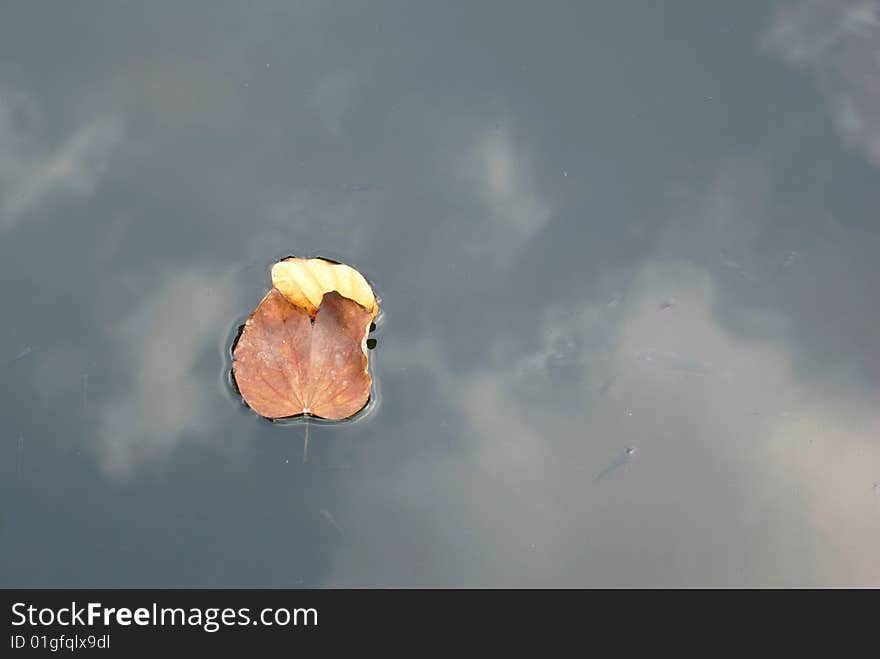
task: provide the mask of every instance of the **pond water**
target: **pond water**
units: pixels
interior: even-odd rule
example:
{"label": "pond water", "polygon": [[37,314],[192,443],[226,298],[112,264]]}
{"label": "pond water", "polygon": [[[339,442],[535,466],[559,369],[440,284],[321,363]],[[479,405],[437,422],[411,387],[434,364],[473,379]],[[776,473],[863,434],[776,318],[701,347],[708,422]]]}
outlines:
{"label": "pond water", "polygon": [[[880,58],[880,3],[870,1],[677,3],[341,2],[97,3],[15,3],[0,22],[0,405],[0,585],[28,587],[647,586],[880,586],[880,304]],[[229,349],[237,328],[267,291],[271,262],[288,255],[329,257],[360,269],[376,287],[383,308],[371,357],[376,402],[354,423],[311,425],[308,463],[302,461],[303,425],[267,423],[245,408],[228,385]]]}

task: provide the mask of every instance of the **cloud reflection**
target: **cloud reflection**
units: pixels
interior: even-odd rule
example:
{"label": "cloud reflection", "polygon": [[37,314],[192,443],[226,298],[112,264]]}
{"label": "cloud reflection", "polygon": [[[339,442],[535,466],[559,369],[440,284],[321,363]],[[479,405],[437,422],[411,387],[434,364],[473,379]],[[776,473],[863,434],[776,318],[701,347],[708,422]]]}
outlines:
{"label": "cloud reflection", "polygon": [[875,0],[810,0],[781,4],[764,39],[766,46],[792,65],[812,69],[831,110],[835,126],[848,148],[862,152],[874,166],[880,166],[880,62],[880,3]]}
{"label": "cloud reflection", "polygon": [[550,204],[539,194],[532,163],[525,149],[516,143],[508,130],[500,128],[489,128],[479,135],[470,149],[461,168],[476,197],[481,201],[484,214],[480,216],[479,221],[491,239],[481,243],[492,246],[491,253],[496,255],[514,252],[546,225],[551,217]]}
{"label": "cloud reflection", "polygon": [[52,146],[37,130],[39,114],[35,100],[20,91],[0,90],[0,211],[0,230],[14,227],[27,213],[32,213],[51,200],[69,197],[85,198],[92,194],[107,169],[109,157],[122,139],[122,121],[116,113],[100,113],[81,123],[67,136]]}
{"label": "cloud reflection", "polygon": [[309,103],[319,117],[325,128],[332,137],[339,138],[343,135],[346,115],[350,110],[358,85],[356,75],[351,72],[345,71],[328,75],[319,81],[309,99]]}
{"label": "cloud reflection", "polygon": [[204,267],[186,269],[162,278],[157,287],[126,315],[112,331],[118,361],[131,378],[130,388],[102,404],[99,427],[99,450],[102,467],[113,477],[126,477],[137,464],[166,457],[183,438],[202,436],[215,427],[216,405],[228,405],[228,400],[217,395],[216,389],[205,384],[214,381],[213,372],[198,365],[207,351],[216,350],[218,335],[241,310],[238,283],[229,275],[218,276],[216,269]]}
{"label": "cloud reflection", "polygon": [[[760,197],[743,205],[742,192],[766,189],[765,170],[745,158],[724,166],[697,206],[715,217],[673,219],[653,254],[637,267],[612,305],[605,294],[554,303],[541,311],[536,344],[524,346],[513,329],[498,334],[485,360],[454,368],[447,351],[456,348],[431,337],[385,348],[383,363],[390,371],[430,376],[433,405],[460,427],[460,442],[454,449],[414,455],[373,479],[352,481],[348,510],[341,510],[352,545],[340,548],[328,585],[434,585],[614,586],[880,584],[880,534],[872,488],[880,455],[876,439],[880,421],[858,378],[805,378],[796,365],[800,348],[790,318],[778,310],[739,306],[731,308],[709,263],[692,261],[691,255],[716,253],[724,244],[747,252],[764,205]],[[628,445],[639,450],[629,466],[596,483],[595,478]],[[660,312],[658,304],[674,294],[675,307]],[[370,519],[374,526],[358,529],[357,519]],[[730,326],[751,328],[749,332],[732,332]],[[643,359],[648,354],[674,358]]]}

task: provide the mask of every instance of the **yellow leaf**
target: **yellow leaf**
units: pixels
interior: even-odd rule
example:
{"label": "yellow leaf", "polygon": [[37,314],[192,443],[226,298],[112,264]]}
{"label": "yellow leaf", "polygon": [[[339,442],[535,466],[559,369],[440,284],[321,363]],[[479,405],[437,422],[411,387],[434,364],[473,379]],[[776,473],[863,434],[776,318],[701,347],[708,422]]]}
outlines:
{"label": "yellow leaf", "polygon": [[374,292],[361,273],[347,265],[335,263],[318,258],[310,259],[291,258],[273,264],[271,272],[272,284],[289,302],[306,310],[310,317],[314,319],[324,294],[335,290],[343,297],[355,301],[367,310],[372,320],[378,312],[378,307]]}

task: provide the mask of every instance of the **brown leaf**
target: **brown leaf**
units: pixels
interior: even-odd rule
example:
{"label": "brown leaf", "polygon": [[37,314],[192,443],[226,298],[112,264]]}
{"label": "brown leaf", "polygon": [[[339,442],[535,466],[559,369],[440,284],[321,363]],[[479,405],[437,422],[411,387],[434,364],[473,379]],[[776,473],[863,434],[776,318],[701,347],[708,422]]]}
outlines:
{"label": "brown leaf", "polygon": [[335,420],[348,418],[363,408],[369,399],[371,386],[366,347],[366,337],[377,310],[367,308],[335,291],[323,293],[312,321],[308,310],[292,302],[276,288],[272,288],[248,319],[233,351],[233,374],[240,392],[246,403],[260,415],[273,419],[305,414]]}

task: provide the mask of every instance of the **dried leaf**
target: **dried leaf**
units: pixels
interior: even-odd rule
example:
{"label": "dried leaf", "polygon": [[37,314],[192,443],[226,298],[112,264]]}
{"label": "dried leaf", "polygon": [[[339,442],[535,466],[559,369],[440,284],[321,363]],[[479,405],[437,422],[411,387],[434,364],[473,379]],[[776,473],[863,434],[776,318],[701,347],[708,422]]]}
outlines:
{"label": "dried leaf", "polygon": [[348,418],[363,408],[369,399],[371,382],[368,366],[366,339],[375,312],[335,291],[324,293],[316,308],[314,322],[305,308],[290,302],[278,289],[272,288],[246,322],[233,353],[233,372],[236,383],[246,403],[260,415],[273,419],[305,414],[335,420]]}
{"label": "dried leaf", "polygon": [[272,285],[277,289],[293,304],[304,308],[313,319],[325,293],[335,290],[343,297],[356,301],[375,317],[378,310],[376,299],[372,289],[361,273],[347,265],[328,261],[319,258],[311,259],[302,259],[292,257],[274,264],[271,271]]}

